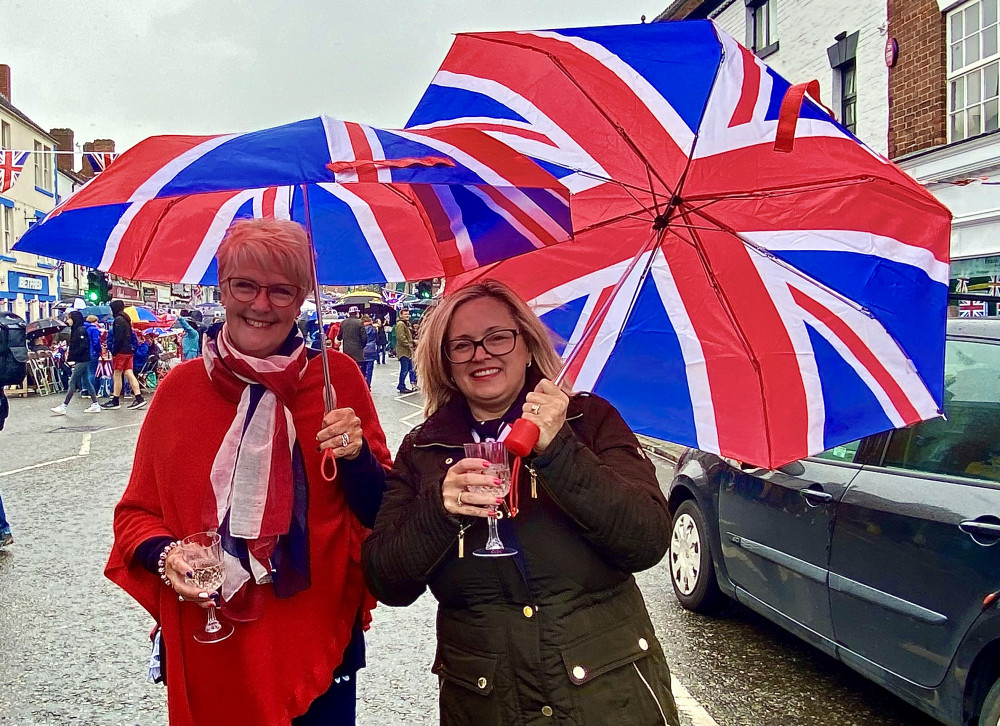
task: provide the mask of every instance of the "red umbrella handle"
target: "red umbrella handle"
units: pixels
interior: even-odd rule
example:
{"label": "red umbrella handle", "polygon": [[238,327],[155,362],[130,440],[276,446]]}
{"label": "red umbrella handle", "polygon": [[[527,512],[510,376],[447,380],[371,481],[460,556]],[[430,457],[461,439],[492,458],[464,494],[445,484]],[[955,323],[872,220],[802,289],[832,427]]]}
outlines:
{"label": "red umbrella handle", "polygon": [[792,151],[794,143],[794,136],[801,109],[802,103],[806,94],[810,95],[816,103],[834,118],[834,113],[822,103],[820,96],[820,88],[817,79],[808,82],[793,85],[787,90],[781,105],[775,139],[773,147],[775,151],[787,153]]}
{"label": "red umbrella handle", "polygon": [[321,474],[324,480],[328,482],[332,482],[336,479],[337,473],[337,467],[334,455],[332,449],[324,449],[321,461]]}
{"label": "red umbrella handle", "polygon": [[537,425],[523,418],[519,418],[513,424],[508,434],[504,439],[505,448],[518,457],[526,457],[533,449],[539,438],[540,431]]}

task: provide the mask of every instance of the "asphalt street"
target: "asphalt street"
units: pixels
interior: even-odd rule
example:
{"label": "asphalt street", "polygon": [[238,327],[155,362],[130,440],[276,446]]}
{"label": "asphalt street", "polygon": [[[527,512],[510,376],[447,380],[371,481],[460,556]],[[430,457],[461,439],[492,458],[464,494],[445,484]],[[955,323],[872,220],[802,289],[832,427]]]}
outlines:
{"label": "asphalt street", "polygon": [[[144,681],[151,620],[129,597],[101,576],[111,541],[111,513],[126,483],[144,411],[120,410],[87,416],[83,399],[75,400],[67,417],[52,417],[48,409],[58,403],[56,395],[43,398],[13,399],[7,427],[0,435],[0,489],[16,542],[0,552],[0,724],[12,726],[165,724],[165,691]],[[712,619],[683,611],[674,599],[665,562],[637,576],[676,680],[675,691],[694,697],[684,701],[685,726],[848,726],[929,726],[933,723],[894,697],[737,604]],[[436,724],[437,679],[429,671],[434,649],[434,601],[426,595],[408,609],[377,607],[368,637],[368,666],[359,679],[359,723],[367,726]],[[399,398],[394,388],[398,364],[391,359],[386,366],[376,366],[373,389],[380,417],[393,451],[410,428],[422,419],[419,394]],[[668,485],[673,467],[665,460],[658,462],[661,485]]]}

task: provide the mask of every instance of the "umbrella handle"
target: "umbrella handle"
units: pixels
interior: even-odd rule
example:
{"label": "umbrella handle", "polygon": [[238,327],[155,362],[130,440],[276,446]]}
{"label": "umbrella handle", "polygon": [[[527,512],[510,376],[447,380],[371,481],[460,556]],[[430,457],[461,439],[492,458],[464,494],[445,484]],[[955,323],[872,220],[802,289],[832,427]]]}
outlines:
{"label": "umbrella handle", "polygon": [[519,457],[526,457],[532,451],[540,436],[540,429],[536,424],[523,418],[519,418],[513,424],[503,442],[508,451]]}
{"label": "umbrella handle", "polygon": [[320,469],[323,479],[328,482],[332,482],[336,479],[337,473],[337,467],[334,455],[332,449],[325,449],[322,456]]}

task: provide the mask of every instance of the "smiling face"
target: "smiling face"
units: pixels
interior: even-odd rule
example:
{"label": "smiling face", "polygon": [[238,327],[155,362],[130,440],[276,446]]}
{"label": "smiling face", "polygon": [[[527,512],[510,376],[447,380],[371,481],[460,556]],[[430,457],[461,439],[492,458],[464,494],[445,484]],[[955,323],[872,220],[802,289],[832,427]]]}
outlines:
{"label": "smiling face", "polygon": [[[481,420],[497,418],[503,415],[515,401],[525,381],[526,369],[530,356],[522,335],[517,335],[513,351],[504,355],[492,355],[481,346],[476,347],[474,357],[468,363],[449,363],[454,383],[465,397],[474,416]],[[493,298],[485,297],[467,301],[454,311],[445,339],[446,343],[459,340],[478,341],[499,330],[519,329],[506,305]]]}
{"label": "smiling face", "polygon": [[[288,335],[297,317],[305,295],[304,291],[287,307],[277,307],[269,299],[266,290],[262,287],[252,301],[244,302],[236,299],[231,293],[230,286],[227,282],[220,286],[221,301],[226,310],[226,329],[229,339],[238,350],[248,356],[264,358],[275,353]],[[229,272],[229,278],[242,278],[253,281],[262,286],[278,284],[297,285],[292,279],[277,270],[266,270],[249,262]]]}

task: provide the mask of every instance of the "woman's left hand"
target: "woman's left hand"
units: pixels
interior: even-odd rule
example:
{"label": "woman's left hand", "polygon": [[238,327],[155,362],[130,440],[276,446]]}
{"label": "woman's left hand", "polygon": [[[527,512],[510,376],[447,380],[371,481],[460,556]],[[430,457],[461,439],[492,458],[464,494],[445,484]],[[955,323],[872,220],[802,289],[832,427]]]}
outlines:
{"label": "woman's left hand", "polygon": [[528,393],[524,404],[522,417],[536,424],[540,431],[539,439],[534,448],[535,452],[540,454],[546,450],[564,424],[569,401],[568,395],[548,379],[542,379],[537,385],[533,391]]}
{"label": "woman's left hand", "polygon": [[318,448],[321,452],[326,449],[332,449],[335,458],[355,459],[360,452],[363,444],[363,432],[360,419],[350,407],[335,409],[326,414],[323,419],[323,427],[317,435],[317,439],[320,443]]}

